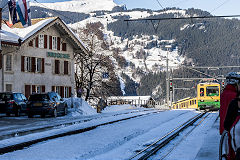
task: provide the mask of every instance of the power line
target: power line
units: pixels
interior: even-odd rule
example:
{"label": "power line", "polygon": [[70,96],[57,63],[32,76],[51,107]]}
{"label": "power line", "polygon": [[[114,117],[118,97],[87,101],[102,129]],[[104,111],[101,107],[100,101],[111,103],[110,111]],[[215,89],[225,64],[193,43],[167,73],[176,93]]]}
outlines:
{"label": "power line", "polygon": [[164,8],[159,1],[160,0],[156,0],[161,8],[164,9]]}
{"label": "power line", "polygon": [[162,18],[151,18],[135,19],[127,19],[123,20],[128,22],[131,21],[149,21],[160,20],[158,21],[167,20],[176,20],[191,19],[189,20],[194,19],[205,19],[220,18],[229,18],[240,17],[240,15],[227,15],[225,16],[203,16],[187,17],[181,17],[175,18],[177,17]]}
{"label": "power line", "polygon": [[218,9],[224,5],[231,0],[227,0],[225,1],[221,4],[215,8],[211,11],[209,12],[211,13]]}

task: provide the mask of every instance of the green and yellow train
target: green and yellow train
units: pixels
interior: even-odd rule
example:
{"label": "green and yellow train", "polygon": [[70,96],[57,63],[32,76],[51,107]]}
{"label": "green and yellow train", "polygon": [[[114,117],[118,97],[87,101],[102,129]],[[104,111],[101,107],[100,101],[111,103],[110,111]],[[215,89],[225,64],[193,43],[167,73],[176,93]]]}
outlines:
{"label": "green and yellow train", "polygon": [[173,103],[173,108],[176,109],[187,109],[187,108],[203,110],[219,110],[220,106],[220,84],[215,82],[208,82],[206,83],[199,83],[197,86],[197,97],[193,98],[189,97],[184,99],[178,100],[177,102]]}

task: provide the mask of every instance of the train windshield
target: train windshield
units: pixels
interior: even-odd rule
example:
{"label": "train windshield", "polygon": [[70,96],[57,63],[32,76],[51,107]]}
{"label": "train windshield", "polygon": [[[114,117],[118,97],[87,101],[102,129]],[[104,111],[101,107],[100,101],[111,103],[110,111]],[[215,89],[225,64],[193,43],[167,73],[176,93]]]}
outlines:
{"label": "train windshield", "polygon": [[219,87],[217,86],[209,86],[207,87],[206,88],[206,92],[207,96],[219,96]]}

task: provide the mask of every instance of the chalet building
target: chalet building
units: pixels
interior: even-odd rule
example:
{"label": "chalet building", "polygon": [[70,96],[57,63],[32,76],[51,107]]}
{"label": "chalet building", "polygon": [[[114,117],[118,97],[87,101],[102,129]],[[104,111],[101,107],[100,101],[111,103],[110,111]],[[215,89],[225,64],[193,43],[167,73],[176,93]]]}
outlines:
{"label": "chalet building", "polygon": [[9,28],[6,24],[2,24],[1,37],[1,45],[2,53],[0,57],[0,91],[4,91],[23,92],[27,98],[32,93],[39,93],[52,91],[56,91],[62,97],[70,97],[71,93],[75,94],[74,62],[74,53],[82,52],[86,53],[87,51],[82,42],[60,18],[56,17],[52,18],[31,20],[33,25],[25,28],[19,28],[17,26]]}

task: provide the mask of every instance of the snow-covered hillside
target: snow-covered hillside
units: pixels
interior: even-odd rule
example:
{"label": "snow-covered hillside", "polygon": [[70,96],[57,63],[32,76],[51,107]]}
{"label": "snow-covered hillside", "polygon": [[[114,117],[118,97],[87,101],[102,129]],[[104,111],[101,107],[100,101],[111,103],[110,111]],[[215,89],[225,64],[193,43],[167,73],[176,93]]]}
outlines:
{"label": "snow-covered hillside", "polygon": [[111,9],[117,5],[112,1],[114,0],[73,0],[71,1],[62,2],[50,3],[46,3],[43,5],[42,5],[38,3],[33,3],[29,4],[32,6],[46,7],[55,10],[65,11],[76,12],[89,13],[93,11],[104,10],[108,11],[111,10],[113,10]]}
{"label": "snow-covered hillside", "polygon": [[[124,12],[106,13],[100,16],[92,16],[82,21],[73,24],[69,24],[69,26],[75,29],[83,27],[88,23],[101,22],[104,26],[103,32],[105,33],[107,41],[111,42],[110,49],[118,48],[120,52],[121,56],[123,56],[129,63],[133,63],[135,65],[135,69],[138,68],[145,72],[154,72],[166,69],[166,63],[167,55],[168,53],[169,66],[178,66],[186,59],[179,55],[176,47],[173,51],[168,52],[160,48],[154,47],[150,49],[143,49],[150,43],[152,43],[158,39],[158,37],[153,35],[154,39],[151,39],[150,36],[145,35],[141,35],[135,36],[132,40],[124,39],[120,37],[114,36],[113,32],[107,29],[107,24],[108,24],[118,20],[113,18],[116,16],[128,16],[134,19],[141,18],[145,18],[152,15],[157,15],[169,13],[175,13],[177,18],[178,15],[185,16],[185,10],[167,10],[169,11],[158,12],[154,12],[150,13],[146,11],[138,11]],[[120,68],[116,62],[115,64],[116,70],[119,76],[123,72],[133,79],[134,81],[139,82],[141,77],[134,75],[133,77],[134,71],[131,67]],[[158,41],[158,45],[163,42],[167,44],[166,47],[170,47],[175,42],[174,38],[169,40],[164,40]],[[147,52],[147,57],[143,58],[137,56],[138,52],[143,52],[141,51]]]}

